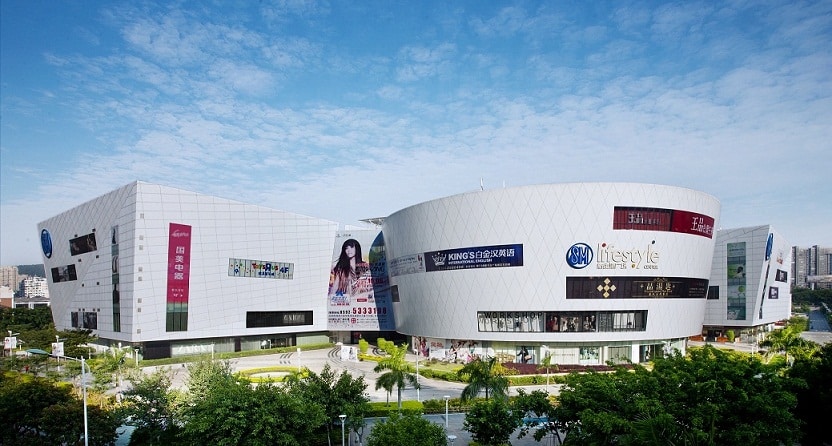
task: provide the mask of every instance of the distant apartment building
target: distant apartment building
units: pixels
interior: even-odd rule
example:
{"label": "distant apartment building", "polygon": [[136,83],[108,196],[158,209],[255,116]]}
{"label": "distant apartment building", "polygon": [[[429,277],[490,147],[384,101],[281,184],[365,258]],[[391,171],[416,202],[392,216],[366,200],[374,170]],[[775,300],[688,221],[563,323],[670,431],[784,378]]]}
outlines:
{"label": "distant apartment building", "polygon": [[49,297],[48,283],[45,277],[27,277],[22,281],[23,287],[23,297],[28,298],[42,297],[47,298]]}
{"label": "distant apartment building", "polygon": [[21,280],[23,279],[19,273],[17,266],[2,266],[0,269],[0,286],[5,286],[11,289],[12,292],[15,293],[19,290]]}
{"label": "distant apartment building", "polygon": [[0,307],[12,308],[14,305],[14,292],[9,287],[4,285],[0,285]]}
{"label": "distant apartment building", "polygon": [[791,283],[793,287],[815,289],[832,289],[832,248],[826,248],[815,245],[809,248],[792,247],[792,262],[791,267],[792,279]]}
{"label": "distant apartment building", "polygon": [[39,307],[49,307],[51,303],[50,299],[47,297],[38,296],[40,297],[24,298],[13,298],[13,308],[24,308],[33,309]]}

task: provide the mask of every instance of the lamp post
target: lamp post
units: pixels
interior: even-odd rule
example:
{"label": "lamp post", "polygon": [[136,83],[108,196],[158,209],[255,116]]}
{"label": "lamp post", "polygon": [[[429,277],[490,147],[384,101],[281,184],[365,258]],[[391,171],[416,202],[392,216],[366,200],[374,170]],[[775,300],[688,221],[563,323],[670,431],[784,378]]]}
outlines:
{"label": "lamp post", "polygon": [[345,446],[345,423],[346,415],[342,413],[339,417],[341,422],[342,440],[342,446]]}
{"label": "lamp post", "polygon": [[[80,362],[82,371],[81,376],[81,381],[83,400],[84,431],[84,445],[89,446],[88,437],[88,420],[86,380],[87,370],[87,366],[83,356],[79,359],[62,355],[57,355],[51,354],[57,359],[71,360]],[[45,354],[41,351],[27,350],[29,353],[40,354]]]}
{"label": "lamp post", "polygon": [[421,402],[420,396],[419,375],[419,363],[421,351],[420,352],[420,347],[417,347],[416,362],[416,384],[417,401]]}
{"label": "lamp post", "polygon": [[82,379],[81,377],[82,385],[83,403],[84,425],[84,442],[85,446],[88,446],[88,418],[87,405],[86,376],[85,367],[86,365],[83,356],[80,359],[82,371]]}
{"label": "lamp post", "polygon": [[445,404],[445,429],[447,433],[448,427],[448,418],[449,414],[448,409],[450,396],[446,395],[444,396]]}

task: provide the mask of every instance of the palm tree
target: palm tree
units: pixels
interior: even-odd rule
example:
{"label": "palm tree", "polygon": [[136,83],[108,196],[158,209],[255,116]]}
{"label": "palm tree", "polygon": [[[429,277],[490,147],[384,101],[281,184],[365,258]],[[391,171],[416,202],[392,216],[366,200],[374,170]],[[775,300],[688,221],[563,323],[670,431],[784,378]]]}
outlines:
{"label": "palm tree", "polygon": [[380,360],[374,371],[378,373],[386,370],[387,372],[382,374],[377,378],[375,388],[377,390],[382,388],[390,392],[394,385],[397,389],[398,397],[398,408],[402,409],[402,390],[409,382],[415,389],[419,389],[419,385],[417,376],[410,372],[409,364],[405,361],[405,355],[407,351],[407,343],[387,350],[388,355]]}
{"label": "palm tree", "polygon": [[783,353],[788,364],[796,358],[807,358],[813,356],[818,350],[818,345],[801,337],[799,328],[790,326],[785,328],[772,331],[766,337],[760,345],[765,347],[769,347],[769,351],[767,355],[767,361],[770,362],[774,356]]}
{"label": "palm tree", "polygon": [[549,393],[549,387],[550,369],[555,369],[553,370],[558,371],[558,366],[555,362],[551,352],[547,352],[544,357],[540,364],[539,369],[545,369],[546,377],[546,392]]}
{"label": "palm tree", "polygon": [[507,399],[509,386],[508,379],[503,376],[504,372],[502,365],[498,362],[496,357],[490,357],[484,360],[479,358],[466,364],[458,373],[463,379],[467,376],[468,385],[463,390],[461,394],[461,401],[467,401],[476,398],[484,389],[486,401],[491,393],[495,398]]}

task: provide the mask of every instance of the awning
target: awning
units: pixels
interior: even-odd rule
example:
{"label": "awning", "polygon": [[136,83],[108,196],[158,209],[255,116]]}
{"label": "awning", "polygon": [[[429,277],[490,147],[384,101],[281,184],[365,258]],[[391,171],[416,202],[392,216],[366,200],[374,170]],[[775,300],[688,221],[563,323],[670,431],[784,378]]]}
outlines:
{"label": "awning", "polygon": [[27,349],[26,352],[30,354],[45,355],[49,356],[52,354],[41,349],[31,348],[33,349]]}

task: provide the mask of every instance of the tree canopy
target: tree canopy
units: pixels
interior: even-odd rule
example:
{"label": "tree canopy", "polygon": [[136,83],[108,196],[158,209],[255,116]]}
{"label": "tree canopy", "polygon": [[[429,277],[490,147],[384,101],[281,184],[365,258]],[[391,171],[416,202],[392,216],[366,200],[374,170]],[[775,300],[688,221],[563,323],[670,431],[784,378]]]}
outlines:
{"label": "tree canopy", "polygon": [[504,375],[505,371],[502,366],[498,361],[496,357],[490,357],[486,359],[478,358],[466,364],[458,371],[458,375],[468,383],[461,393],[461,401],[467,401],[476,398],[481,392],[485,391],[485,399],[488,400],[490,395],[498,399],[508,399],[508,394],[509,384],[508,380]]}
{"label": "tree canopy", "polygon": [[[73,393],[70,386],[60,385],[50,380],[29,375],[8,373],[0,375],[0,421],[0,444],[11,446],[21,446],[50,444],[76,444],[83,440],[84,426],[84,411],[83,400]],[[115,440],[119,419],[115,414],[96,405],[88,405],[87,412],[89,440],[90,445],[98,446],[109,445]]]}
{"label": "tree canopy", "polygon": [[364,424],[364,419],[369,410],[369,399],[366,394],[367,385],[362,375],[354,379],[346,370],[337,375],[329,364],[325,364],[320,375],[306,369],[304,373],[294,375],[287,383],[288,388],[292,395],[303,401],[312,402],[321,406],[326,421],[324,425],[328,441],[331,445],[331,435],[334,421],[339,419],[339,415],[347,415],[345,423],[351,430],[359,430]]}
{"label": "tree canopy", "polygon": [[638,365],[631,372],[621,368],[610,374],[590,373],[568,375],[555,414],[561,428],[568,432],[566,439],[569,444],[673,444],[770,445],[793,444],[799,433],[799,423],[792,413],[797,399],[788,391],[785,380],[776,370],[747,355],[724,351],[706,346],[690,350],[688,357],[677,354],[655,359],[652,371]]}
{"label": "tree canopy", "polygon": [[423,418],[420,414],[411,412],[393,412],[387,419],[383,419],[374,424],[367,442],[367,446],[445,446],[447,442],[444,429],[441,425],[433,423]]}

